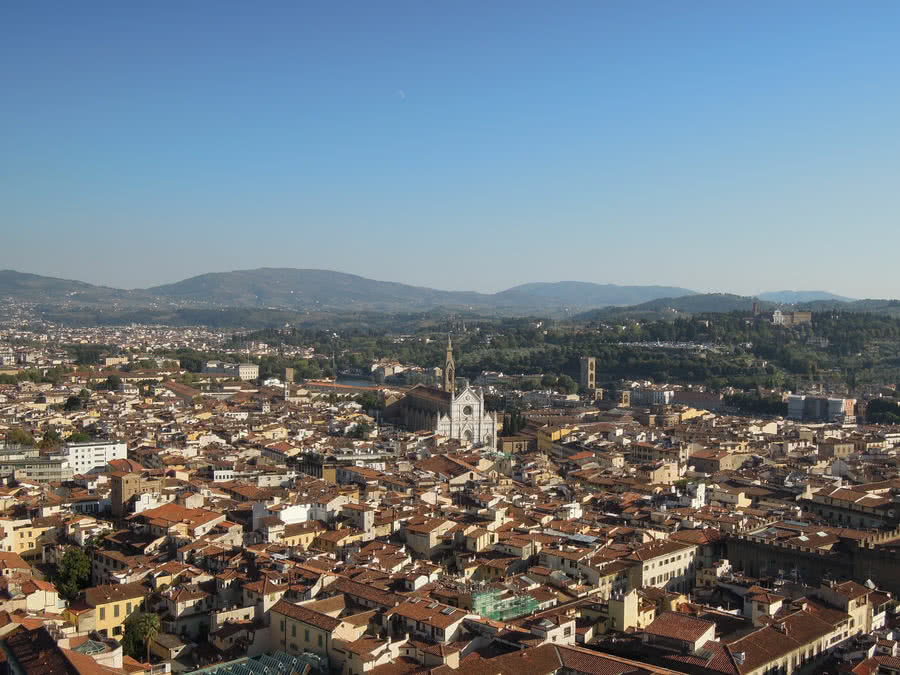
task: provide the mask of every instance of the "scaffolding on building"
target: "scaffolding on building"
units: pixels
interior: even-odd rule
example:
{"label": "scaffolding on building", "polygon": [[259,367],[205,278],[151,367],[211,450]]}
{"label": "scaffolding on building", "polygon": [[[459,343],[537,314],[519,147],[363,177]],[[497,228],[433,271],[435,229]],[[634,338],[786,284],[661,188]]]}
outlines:
{"label": "scaffolding on building", "polygon": [[501,590],[491,590],[473,594],[472,598],[473,606],[473,611],[483,617],[497,621],[506,621],[528,615],[535,611],[538,606],[537,600],[529,594],[510,595]]}

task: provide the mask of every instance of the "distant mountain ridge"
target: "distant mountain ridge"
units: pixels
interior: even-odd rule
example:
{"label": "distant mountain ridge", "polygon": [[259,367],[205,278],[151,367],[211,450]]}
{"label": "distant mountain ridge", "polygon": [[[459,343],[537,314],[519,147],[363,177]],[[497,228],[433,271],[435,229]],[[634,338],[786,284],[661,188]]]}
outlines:
{"label": "distant mountain ridge", "polygon": [[[596,309],[576,315],[574,319],[593,321],[627,317],[653,319],[668,318],[701,313],[725,313],[735,311],[751,311],[756,298],[725,293],[709,293],[675,297],[658,298],[647,302],[625,307],[609,307]],[[760,302],[761,310],[768,311],[775,307],[775,303]]]}
{"label": "distant mountain ridge", "polygon": [[31,302],[72,305],[109,304],[136,307],[164,304],[193,307],[266,308],[301,310],[384,311],[420,311],[443,308],[513,313],[578,311],[598,307],[632,305],[665,296],[688,296],[695,293],[688,289],[664,286],[624,286],[573,281],[529,283],[491,294],[468,291],[445,291],[393,282],[378,281],[351,274],[320,269],[260,268],[251,270],[203,274],[170,284],[135,290],[122,290],[73,281],[11,271],[0,271],[0,296]]}
{"label": "distant mountain ridge", "polygon": [[230,310],[263,310],[297,312],[358,312],[397,313],[439,310],[497,314],[511,316],[534,314],[592,320],[624,318],[663,318],[702,313],[749,311],[757,300],[764,312],[791,303],[796,310],[869,312],[900,316],[900,300],[850,300],[825,291],[777,291],[753,297],[722,293],[698,293],[680,287],[603,284],[575,281],[525,283],[496,293],[482,293],[471,291],[446,291],[392,282],[377,281],[356,275],[326,270],[282,268],[263,268],[251,270],[203,274],[174,283],[143,289],[127,290],[8,270],[0,270],[0,296],[75,311],[83,307],[108,317],[135,309],[151,309],[166,315],[189,308],[200,312]]}
{"label": "distant mountain ridge", "polygon": [[[759,302],[759,307],[762,312],[770,312],[779,307],[783,307],[785,303],[762,300],[760,297],[742,296],[724,293],[707,293],[681,297],[661,298],[631,306],[608,307],[595,309],[573,315],[574,320],[597,321],[607,321],[626,318],[652,320],[659,319],[685,317],[696,314],[705,314],[739,312],[751,312],[754,302]],[[870,299],[847,301],[830,299],[794,303],[792,309],[817,312],[838,311],[868,313],[900,317],[900,300]]]}
{"label": "distant mountain ridge", "polygon": [[357,275],[318,269],[262,268],[259,269],[204,274],[175,283],[146,289],[150,294],[171,299],[234,307],[291,307],[362,309],[384,310],[403,306],[407,309],[420,309],[444,305],[463,306],[471,305],[482,306],[490,296],[474,292],[443,291],[391,282],[375,281]]}
{"label": "distant mountain ridge", "polygon": [[783,291],[765,292],[758,295],[759,300],[769,301],[777,303],[792,304],[822,301],[852,302],[856,299],[838,295],[827,291],[801,291],[785,290]]}
{"label": "distant mountain ridge", "polygon": [[697,292],[688,289],[665,286],[621,286],[613,284],[599,284],[575,281],[562,281],[553,283],[539,282],[520,285],[500,292],[494,295],[498,300],[512,304],[531,301],[535,298],[562,304],[574,304],[597,307],[629,305],[638,304],[663,297],[690,296]]}
{"label": "distant mountain ridge", "polygon": [[60,302],[71,303],[75,302],[96,303],[124,300],[130,297],[141,297],[141,291],[130,291],[94,285],[85,282],[55,278],[8,270],[0,270],[0,296],[33,302]]}

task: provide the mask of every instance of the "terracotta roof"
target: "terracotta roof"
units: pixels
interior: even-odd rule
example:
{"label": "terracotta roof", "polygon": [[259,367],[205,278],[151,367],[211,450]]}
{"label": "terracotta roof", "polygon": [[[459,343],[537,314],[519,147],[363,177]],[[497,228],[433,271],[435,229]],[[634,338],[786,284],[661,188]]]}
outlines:
{"label": "terracotta roof", "polygon": [[308,624],[327,631],[332,631],[340,625],[341,621],[320,612],[309,609],[300,605],[297,605],[281,600],[273,607],[271,611]]}
{"label": "terracotta roof", "polygon": [[13,569],[30,569],[30,565],[17,553],[11,552],[0,552],[0,568]]}
{"label": "terracotta roof", "polygon": [[728,644],[727,647],[732,656],[739,653],[744,653],[744,662],[738,666],[741,673],[749,673],[809,643],[830,633],[834,629],[831,625],[807,612],[797,612],[779,620],[780,630],[772,626],[766,626]]}
{"label": "terracotta roof", "polygon": [[385,612],[385,618],[397,615],[440,628],[446,628],[461,620],[467,616],[468,611],[433,601],[423,601],[415,597]]}
{"label": "terracotta roof", "polygon": [[362,661],[371,661],[378,657],[373,653],[384,647],[387,643],[382,640],[365,636],[353,642],[339,641],[335,641],[336,646],[340,645],[345,651],[359,655]]}
{"label": "terracotta roof", "polygon": [[870,589],[860,584],[853,581],[848,581],[835,585],[833,588],[834,591],[851,599],[855,599],[866,595],[870,593]]}
{"label": "terracotta roof", "polygon": [[306,603],[303,606],[314,611],[330,615],[333,614],[338,614],[346,608],[346,601],[342,593],[331,597]]}
{"label": "terracotta roof", "polygon": [[448,404],[451,402],[452,398],[451,394],[440,389],[424,386],[426,385],[417,385],[407,392],[406,397],[421,398]]}
{"label": "terracotta roof", "polygon": [[671,539],[684,543],[699,545],[709,544],[719,540],[724,536],[719,529],[705,528],[703,529],[686,529],[677,531],[671,535]]}
{"label": "terracotta roof", "polygon": [[119,669],[102,666],[89,656],[65,649],[60,648],[44,627],[31,630],[19,627],[7,635],[5,639],[6,647],[15,658],[25,675],[107,675],[120,674],[125,672]]}
{"label": "terracotta roof", "polygon": [[104,604],[126,600],[146,597],[149,593],[148,588],[139,583],[133,583],[129,584],[101,585],[85,589],[85,599],[88,605],[95,607]]}
{"label": "terracotta roof", "polygon": [[659,614],[644,630],[649,634],[665,638],[689,642],[696,642],[706,634],[708,630],[716,625],[712,622],[689,615],[670,611]]}
{"label": "terracotta roof", "polygon": [[481,658],[474,653],[462,661],[459,670],[471,675],[542,675],[564,671],[596,675],[674,675],[679,672],[579,647],[546,644],[487,659]]}
{"label": "terracotta roof", "polygon": [[684,551],[692,546],[689,544],[673,541],[664,541],[660,543],[655,543],[636,550],[628,556],[629,559],[639,561],[645,561],[654,559],[661,556]]}

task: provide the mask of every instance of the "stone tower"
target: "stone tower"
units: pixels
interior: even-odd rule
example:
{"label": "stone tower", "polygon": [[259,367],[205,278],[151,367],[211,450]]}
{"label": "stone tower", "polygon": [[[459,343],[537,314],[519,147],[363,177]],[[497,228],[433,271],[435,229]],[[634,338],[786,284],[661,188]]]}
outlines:
{"label": "stone tower", "polygon": [[595,357],[581,357],[580,362],[580,384],[583,390],[591,390],[596,389],[596,361]]}
{"label": "stone tower", "polygon": [[456,387],[455,382],[455,365],[452,348],[452,344],[450,336],[448,334],[448,341],[445,364],[443,371],[443,390],[452,394],[455,394]]}

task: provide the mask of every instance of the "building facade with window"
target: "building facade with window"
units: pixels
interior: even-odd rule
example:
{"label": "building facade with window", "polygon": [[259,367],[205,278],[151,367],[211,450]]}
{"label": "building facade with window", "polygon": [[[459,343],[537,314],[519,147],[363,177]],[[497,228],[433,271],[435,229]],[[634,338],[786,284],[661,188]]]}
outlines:
{"label": "building facade with window", "polygon": [[421,385],[412,388],[389,412],[395,414],[406,428],[412,431],[427,430],[446,437],[485,446],[495,446],[497,431],[496,414],[485,410],[483,391],[467,385],[460,391],[456,391],[455,366],[452,351],[452,346],[448,340],[447,354],[443,374],[443,388],[438,388]]}

